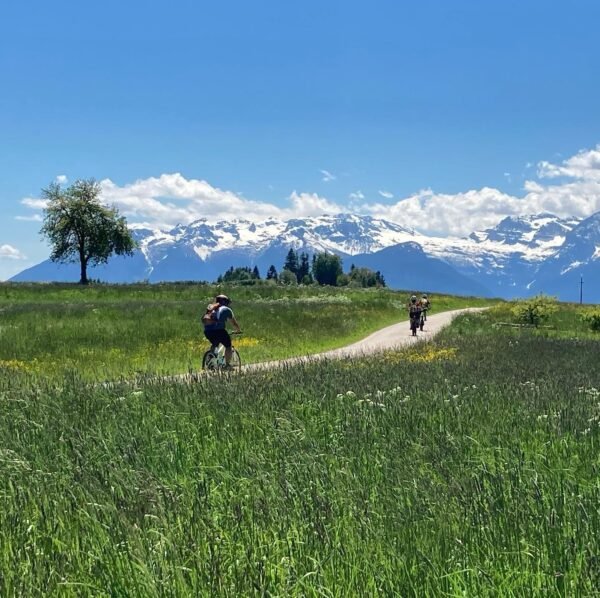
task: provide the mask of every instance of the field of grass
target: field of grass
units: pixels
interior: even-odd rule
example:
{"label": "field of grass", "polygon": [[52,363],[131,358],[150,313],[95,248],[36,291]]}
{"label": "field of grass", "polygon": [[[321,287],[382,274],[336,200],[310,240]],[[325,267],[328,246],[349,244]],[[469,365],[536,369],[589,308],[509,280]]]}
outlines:
{"label": "field of grass", "polygon": [[[59,377],[75,375],[92,380],[130,377],[135,373],[172,374],[198,370],[202,354],[207,348],[199,318],[216,293],[224,291],[235,299],[232,306],[245,334],[236,343],[246,363],[314,353],[355,341],[384,326],[406,318],[404,307],[408,294],[382,289],[345,289],[310,287],[253,286],[223,287],[189,284],[113,286],[107,285],[84,287],[76,285],[18,285],[0,284],[0,368],[35,372],[41,375]],[[481,300],[433,295],[434,312],[470,305],[491,304]]]}
{"label": "field of grass", "polygon": [[238,376],[205,378],[192,385],[162,383],[93,388],[75,376],[57,380],[33,371],[0,372],[0,596],[190,596],[239,595],[348,596],[594,596],[600,586],[600,384],[598,340],[576,336],[563,338],[493,326],[505,316],[495,311],[460,318],[434,342],[368,359],[317,363]]}

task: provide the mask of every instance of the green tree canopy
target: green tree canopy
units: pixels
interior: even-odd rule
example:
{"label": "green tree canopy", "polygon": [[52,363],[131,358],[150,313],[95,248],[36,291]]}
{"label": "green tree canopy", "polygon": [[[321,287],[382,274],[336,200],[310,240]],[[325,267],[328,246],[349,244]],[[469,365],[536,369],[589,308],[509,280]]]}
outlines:
{"label": "green tree canopy", "polygon": [[218,277],[217,281],[218,283],[225,282],[241,282],[258,280],[260,277],[257,267],[253,269],[247,266],[235,267],[231,266],[224,274]]}
{"label": "green tree canopy", "polygon": [[42,196],[48,202],[44,212],[44,222],[40,232],[50,242],[52,249],[50,258],[54,262],[80,262],[80,284],[88,284],[87,269],[88,265],[106,263],[111,255],[132,255],[135,243],[127,226],[125,218],[120,216],[116,208],[103,205],[99,199],[100,185],[93,179],[77,181],[65,189],[56,183],[50,184],[48,188],[42,190]]}
{"label": "green tree canopy", "polygon": [[322,285],[327,285],[336,286],[338,276],[343,275],[342,264],[342,260],[338,255],[326,253],[317,253],[313,263],[313,275],[315,280]]}
{"label": "green tree canopy", "polygon": [[349,275],[349,281],[355,283],[355,286],[366,288],[369,287],[386,287],[384,278],[379,271],[374,271],[365,267],[356,268],[353,263]]}

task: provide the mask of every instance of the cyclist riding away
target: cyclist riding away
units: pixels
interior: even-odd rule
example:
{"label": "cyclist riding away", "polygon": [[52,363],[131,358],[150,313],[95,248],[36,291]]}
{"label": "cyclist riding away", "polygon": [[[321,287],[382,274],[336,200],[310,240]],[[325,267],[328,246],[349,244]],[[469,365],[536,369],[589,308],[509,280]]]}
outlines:
{"label": "cyclist riding away", "polygon": [[429,299],[428,298],[427,294],[423,294],[421,300],[420,299],[422,314],[423,312],[423,320],[426,321],[427,319],[427,311],[431,308],[431,304]]}
{"label": "cyclist riding away", "polygon": [[410,300],[408,307],[409,316],[410,324],[410,328],[413,336],[418,335],[416,331],[420,324],[421,310],[421,306],[417,299],[416,295],[413,295]]}
{"label": "cyclist riding away", "polygon": [[231,338],[226,329],[226,322],[230,319],[233,326],[238,333],[242,332],[233,312],[229,306],[231,302],[230,298],[225,295],[220,294],[215,297],[215,303],[208,306],[206,314],[201,318],[204,325],[204,334],[215,350],[221,343],[225,348],[225,357],[226,367],[230,367],[230,363],[232,355],[232,343]]}

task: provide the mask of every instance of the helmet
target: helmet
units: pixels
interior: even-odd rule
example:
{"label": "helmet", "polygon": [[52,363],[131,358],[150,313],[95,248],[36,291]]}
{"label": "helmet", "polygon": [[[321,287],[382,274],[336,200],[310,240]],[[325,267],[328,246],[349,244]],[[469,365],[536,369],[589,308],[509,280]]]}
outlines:
{"label": "helmet", "polygon": [[412,301],[410,302],[414,302],[413,303],[417,301],[417,299],[416,295],[412,295],[410,300]]}
{"label": "helmet", "polygon": [[427,294],[423,294],[422,297],[422,298],[427,299]]}
{"label": "helmet", "polygon": [[222,294],[215,296],[215,301],[220,304],[223,305],[229,305],[231,301],[231,299],[227,296],[223,294]]}

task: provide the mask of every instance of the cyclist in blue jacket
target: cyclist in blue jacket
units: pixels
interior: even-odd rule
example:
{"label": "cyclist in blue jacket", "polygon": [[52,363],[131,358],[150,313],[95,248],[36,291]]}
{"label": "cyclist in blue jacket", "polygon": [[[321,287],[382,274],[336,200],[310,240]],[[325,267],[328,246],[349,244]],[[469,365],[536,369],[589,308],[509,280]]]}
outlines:
{"label": "cyclist in blue jacket", "polygon": [[227,321],[230,320],[237,333],[241,333],[241,329],[230,307],[231,300],[227,295],[220,294],[215,297],[215,303],[208,306],[207,313],[202,319],[204,326],[204,334],[215,350],[221,343],[225,348],[225,358],[226,366],[230,365],[232,354],[232,340],[226,328]]}

